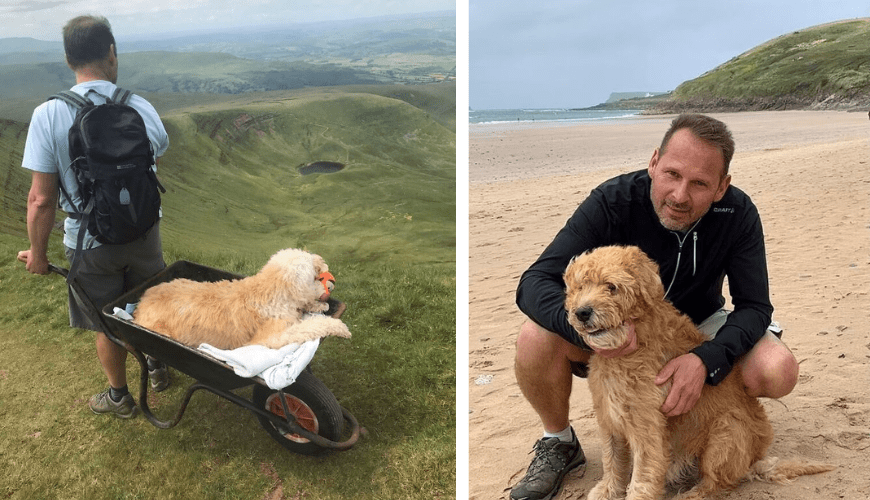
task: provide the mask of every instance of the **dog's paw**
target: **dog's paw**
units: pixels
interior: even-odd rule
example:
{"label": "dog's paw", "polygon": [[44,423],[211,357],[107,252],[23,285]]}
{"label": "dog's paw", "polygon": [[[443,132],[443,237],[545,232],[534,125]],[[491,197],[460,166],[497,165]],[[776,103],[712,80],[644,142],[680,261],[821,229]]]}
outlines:
{"label": "dog's paw", "polygon": [[351,333],[345,324],[340,320],[319,314],[303,316],[300,322],[290,325],[276,339],[276,343],[283,345],[291,343],[301,343],[306,341],[329,336],[334,336],[346,338],[351,338]]}
{"label": "dog's paw", "polygon": [[626,498],[624,490],[619,493],[617,493],[609,481],[601,480],[590,491],[587,497],[588,500],[623,500]]}
{"label": "dog's paw", "polygon": [[324,334],[330,336],[335,336],[345,338],[351,338],[351,333],[345,323],[338,319],[330,317],[325,317],[321,319],[324,326]]}

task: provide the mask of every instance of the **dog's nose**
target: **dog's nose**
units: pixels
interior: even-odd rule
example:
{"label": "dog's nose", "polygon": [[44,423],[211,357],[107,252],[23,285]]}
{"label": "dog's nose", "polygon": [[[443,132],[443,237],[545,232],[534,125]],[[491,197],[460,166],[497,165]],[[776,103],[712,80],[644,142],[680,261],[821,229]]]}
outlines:
{"label": "dog's nose", "polygon": [[594,310],[590,307],[586,306],[578,309],[575,311],[575,315],[580,321],[586,323],[591,317]]}

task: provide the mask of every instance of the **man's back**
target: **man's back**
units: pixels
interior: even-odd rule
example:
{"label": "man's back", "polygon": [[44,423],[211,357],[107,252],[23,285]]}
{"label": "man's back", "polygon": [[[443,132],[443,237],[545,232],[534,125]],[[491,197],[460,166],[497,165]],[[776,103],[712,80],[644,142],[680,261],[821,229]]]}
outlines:
{"label": "man's back", "polygon": [[[38,172],[59,174],[59,181],[77,207],[81,207],[81,198],[75,176],[70,167],[71,160],[69,151],[68,134],[76,115],[76,108],[60,100],[54,99],[42,104],[34,111],[27,137],[22,165],[26,169]],[[168,136],[158,114],[152,105],[143,98],[133,94],[128,104],[139,112],[143,119],[156,157],[161,157],[169,146]],[[70,90],[90,99],[96,104],[101,104],[115,92],[116,85],[108,81],[98,80],[81,83],[75,86]],[[75,249],[80,221],[67,217],[64,226],[64,245]],[[61,208],[68,213],[75,211],[66,198],[60,197]],[[86,245],[94,244],[92,235],[86,239]]]}

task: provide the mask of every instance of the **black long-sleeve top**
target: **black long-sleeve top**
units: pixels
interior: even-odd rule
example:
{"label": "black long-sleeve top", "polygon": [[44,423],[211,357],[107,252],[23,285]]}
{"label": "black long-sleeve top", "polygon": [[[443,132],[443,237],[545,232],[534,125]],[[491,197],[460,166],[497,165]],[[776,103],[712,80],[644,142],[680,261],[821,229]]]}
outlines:
{"label": "black long-sleeve top", "polygon": [[698,325],[726,303],[722,293],[724,278],[728,277],[730,295],[734,309],[713,340],[705,342],[692,351],[701,358],[707,369],[707,384],[716,385],[730,372],[739,357],[749,351],[764,334],[770,322],[773,309],[770,301],[763,231],[758,211],[748,195],[731,185],[721,200],[712,204],[710,210],[686,233],[671,231],[662,226],[654,210],[650,196],[650,178],[646,169],[622,175],[601,184],[582,203],[534,264],[521,276],[517,291],[517,306],[531,319],[543,327],[584,348],[589,349],[568,322],[564,307],[565,293],[564,272],[571,257],[593,248],[613,244],[638,246],[660,265],[660,275],[667,292],[666,298]]}

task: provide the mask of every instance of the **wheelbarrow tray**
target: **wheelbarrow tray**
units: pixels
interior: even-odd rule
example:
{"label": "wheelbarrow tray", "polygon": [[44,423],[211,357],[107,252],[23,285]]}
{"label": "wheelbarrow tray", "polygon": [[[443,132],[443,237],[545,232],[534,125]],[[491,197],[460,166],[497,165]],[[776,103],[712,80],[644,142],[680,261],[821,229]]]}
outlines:
{"label": "wheelbarrow tray", "polygon": [[[355,444],[360,434],[360,427],[353,415],[335,401],[335,406],[341,418],[349,425],[350,437],[342,442],[332,441],[300,427],[287,405],[287,397],[281,389],[273,392],[261,377],[243,377],[236,374],[230,365],[206,353],[190,347],[166,336],[114,315],[114,308],[126,309],[127,305],[138,303],[145,291],[151,287],[180,278],[201,282],[212,282],[241,279],[245,276],[186,261],[177,261],[129,292],[106,305],[98,314],[107,334],[112,341],[127,348],[137,359],[141,367],[139,405],[146,418],[156,427],[166,429],[175,426],[180,420],[193,393],[198,390],[207,390],[253,412],[270,435],[285,447],[298,453],[313,454],[320,450],[347,450]],[[173,420],[163,421],[154,416],[147,404],[148,377],[144,355],[148,355],[197,380],[188,389]],[[335,399],[326,387],[306,368],[298,380],[306,379],[309,388],[311,384],[322,389],[311,388],[307,390],[328,393],[330,401]],[[281,416],[265,410],[261,402],[272,392],[278,394],[281,405],[278,409]],[[231,391],[254,385],[254,401],[241,397]],[[328,314],[338,317],[345,306],[330,299]],[[300,436],[312,444],[301,444],[284,438],[284,433],[292,433],[297,440]],[[74,292],[79,295],[85,294],[73,285]],[[84,304],[93,310],[87,299]]]}
{"label": "wheelbarrow tray", "polygon": [[178,342],[171,338],[143,327],[131,321],[117,317],[113,313],[115,307],[125,309],[128,304],[136,304],[148,288],[180,278],[184,278],[199,282],[212,282],[240,279],[244,276],[186,261],[177,261],[139,286],[107,305],[102,312],[116,336],[140,352],[155,358],[205,384],[224,390],[231,390],[264,382],[260,377],[250,378],[238,376],[228,364],[203,352]]}

